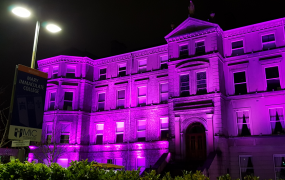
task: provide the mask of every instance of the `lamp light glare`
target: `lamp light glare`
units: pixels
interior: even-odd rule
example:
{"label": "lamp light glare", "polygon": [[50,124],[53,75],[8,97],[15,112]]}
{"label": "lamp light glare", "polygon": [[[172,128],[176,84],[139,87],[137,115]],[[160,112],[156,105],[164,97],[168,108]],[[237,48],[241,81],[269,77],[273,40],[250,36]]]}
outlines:
{"label": "lamp light glare", "polygon": [[31,14],[32,13],[28,10],[24,8],[20,7],[16,7],[12,9],[12,13],[13,13],[18,16],[26,18],[30,16]]}
{"label": "lamp light glare", "polygon": [[54,24],[48,24],[46,27],[48,31],[53,32],[51,33],[55,33],[61,31],[61,28]]}

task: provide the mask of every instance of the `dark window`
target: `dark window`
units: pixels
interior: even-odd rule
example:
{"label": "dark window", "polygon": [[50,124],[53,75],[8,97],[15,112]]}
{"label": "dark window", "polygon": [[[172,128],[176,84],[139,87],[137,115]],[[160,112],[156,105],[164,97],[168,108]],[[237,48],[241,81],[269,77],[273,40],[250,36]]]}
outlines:
{"label": "dark window", "polygon": [[273,34],[268,35],[262,36],[262,40],[263,50],[266,50],[271,49],[276,47],[275,40],[275,35]]}
{"label": "dark window", "polygon": [[180,96],[185,97],[185,96],[189,96],[190,95],[189,90],[189,76],[188,74],[186,75],[181,75],[180,78]]}
{"label": "dark window", "polygon": [[72,106],[73,96],[73,92],[65,92],[64,97],[64,105],[63,110],[72,110],[73,109]]}
{"label": "dark window", "polygon": [[275,90],[279,90],[281,89],[279,75],[278,67],[277,66],[275,67],[265,68],[266,73],[267,87],[267,91]]}
{"label": "dark window", "polygon": [[243,41],[235,41],[237,42],[232,42],[232,56],[235,56],[244,54]]}
{"label": "dark window", "polygon": [[235,94],[237,95],[242,94],[246,94],[247,92],[247,88],[246,81],[245,72],[236,72],[238,73],[234,73],[234,78],[235,90]]}
{"label": "dark window", "polygon": [[139,64],[138,71],[140,73],[146,72],[147,68],[147,60],[141,60],[137,63]]}
{"label": "dark window", "polygon": [[51,143],[52,135],[47,135],[47,143],[50,144]]}
{"label": "dark window", "polygon": [[183,57],[188,57],[189,53],[188,52],[188,45],[182,45],[184,46],[180,46],[180,58]]}
{"label": "dark window", "polygon": [[201,55],[205,54],[205,46],[204,41],[199,41],[201,42],[196,42],[195,47],[196,45],[196,50],[195,54],[197,55]]}
{"label": "dark window", "polygon": [[123,65],[119,65],[119,77],[127,76],[126,75],[126,65],[125,64]]}
{"label": "dark window", "polygon": [[206,76],[206,72],[201,72],[197,73],[197,94],[205,94],[207,93],[207,89]]}
{"label": "dark window", "polygon": [[107,163],[110,164],[114,163],[113,162],[113,160],[111,159],[107,159]]}
{"label": "dark window", "polygon": [[102,69],[100,69],[100,80],[106,80],[106,68]]}
{"label": "dark window", "polygon": [[56,94],[57,93],[53,92],[51,93],[50,94],[50,99],[49,110],[54,110],[55,108],[55,98]]}
{"label": "dark window", "polygon": [[105,110],[105,93],[100,93],[98,96],[98,110],[102,111]]}
{"label": "dark window", "polygon": [[117,134],[116,137],[116,143],[123,143],[123,134]]}
{"label": "dark window", "polygon": [[70,129],[70,124],[62,124],[61,127],[61,132],[60,143],[67,143],[67,144],[69,143]]}
{"label": "dark window", "polygon": [[75,66],[67,66],[66,77],[67,78],[75,78]]}
{"label": "dark window", "polygon": [[168,56],[163,56],[161,57],[160,58],[161,62],[160,67],[160,69],[168,69]]}
{"label": "dark window", "polygon": [[118,91],[117,106],[117,108],[124,108],[125,106],[125,90],[121,90],[119,91]]}
{"label": "dark window", "polygon": [[103,144],[103,135],[97,135],[96,140],[96,144]]}
{"label": "dark window", "polygon": [[69,135],[61,135],[60,143],[63,143],[68,144],[69,142]]}
{"label": "dark window", "polygon": [[52,78],[57,78],[58,76],[58,66],[54,66],[52,72]]}

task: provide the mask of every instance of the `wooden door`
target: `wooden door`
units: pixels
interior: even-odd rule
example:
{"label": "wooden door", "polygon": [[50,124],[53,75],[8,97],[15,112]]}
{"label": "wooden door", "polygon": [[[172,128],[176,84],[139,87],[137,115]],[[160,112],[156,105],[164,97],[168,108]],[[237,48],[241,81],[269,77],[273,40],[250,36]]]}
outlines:
{"label": "wooden door", "polygon": [[205,160],[206,158],[206,144],[205,133],[195,133],[193,134],[187,134],[186,143],[187,143],[186,147],[187,155],[188,160]]}

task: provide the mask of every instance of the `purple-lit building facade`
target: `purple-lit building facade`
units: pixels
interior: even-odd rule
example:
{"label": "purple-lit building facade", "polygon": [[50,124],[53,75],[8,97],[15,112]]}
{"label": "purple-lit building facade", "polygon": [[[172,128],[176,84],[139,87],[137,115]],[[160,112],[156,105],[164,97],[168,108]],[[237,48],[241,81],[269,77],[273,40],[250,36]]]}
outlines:
{"label": "purple-lit building facade", "polygon": [[[259,175],[262,179],[277,178],[284,174],[285,140],[284,132],[285,128],[284,116],[285,100],[285,63],[283,59],[285,48],[284,18],[260,23],[230,30],[224,31],[216,24],[189,17],[165,37],[167,44],[137,51],[95,60],[86,57],[58,56],[38,61],[39,70],[47,72],[49,77],[46,98],[43,131],[43,141],[47,141],[52,131],[58,132],[55,141],[69,144],[69,150],[59,159],[66,163],[75,160],[87,159],[105,163],[112,163],[125,166],[126,169],[147,168],[156,164],[163,154],[168,154],[165,160],[185,161],[207,160],[211,163],[203,169],[213,179],[222,174],[230,173],[233,179],[249,174]],[[62,126],[68,127],[63,131]]]}

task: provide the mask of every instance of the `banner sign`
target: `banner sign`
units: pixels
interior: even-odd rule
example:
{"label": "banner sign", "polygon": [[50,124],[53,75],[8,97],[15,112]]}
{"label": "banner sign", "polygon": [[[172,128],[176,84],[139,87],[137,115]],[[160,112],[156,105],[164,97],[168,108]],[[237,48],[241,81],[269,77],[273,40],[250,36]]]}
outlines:
{"label": "banner sign", "polygon": [[30,140],[24,140],[22,141],[12,141],[12,146],[10,147],[26,147],[30,145]]}
{"label": "banner sign", "polygon": [[15,140],[27,140],[41,142],[42,126],[43,121],[44,105],[46,92],[47,78],[47,74],[37,70],[21,65],[17,65],[15,73],[13,90],[12,95],[10,113],[9,120],[10,118],[10,123],[9,134],[8,138]]}

